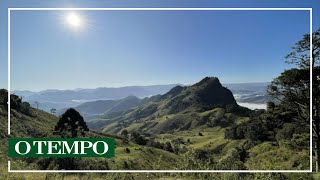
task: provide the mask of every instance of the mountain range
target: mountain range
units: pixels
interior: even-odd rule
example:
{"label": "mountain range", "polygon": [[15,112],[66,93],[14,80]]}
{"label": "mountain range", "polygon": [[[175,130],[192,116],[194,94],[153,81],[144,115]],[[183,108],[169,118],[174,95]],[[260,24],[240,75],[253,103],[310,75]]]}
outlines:
{"label": "mountain range", "polygon": [[[143,104],[148,98],[141,99],[135,96],[129,96],[122,99],[116,100],[102,100],[87,102],[81,104],[73,108],[80,112],[86,121],[88,121],[94,118],[101,117],[114,117],[123,112],[131,108],[136,107]],[[68,108],[62,108],[57,111],[57,115],[60,115],[64,113]]]}
{"label": "mountain range", "polygon": [[28,102],[34,107],[38,106],[35,104],[38,103],[39,109],[49,112],[51,108],[60,109],[68,107],[74,107],[86,102],[92,101],[105,100],[115,100],[127,97],[128,96],[135,96],[139,98],[147,97],[158,94],[162,94],[168,91],[177,84],[170,84],[168,85],[161,85],[139,86],[129,86],[125,87],[113,88],[102,87],[94,89],[86,89],[64,90],[45,90],[37,92],[29,91],[13,91],[12,93],[22,97],[24,101]]}
{"label": "mountain range", "polygon": [[140,132],[145,131],[152,134],[162,132],[179,129],[179,128],[188,129],[193,123],[197,123],[197,113],[219,108],[238,108],[239,106],[230,90],[222,86],[218,78],[212,77],[207,77],[195,84],[190,86],[177,86],[171,89],[170,91],[163,95],[154,96],[144,100],[144,104],[135,108],[133,108],[123,112],[117,117],[108,118],[103,116],[97,117],[89,123],[90,128],[105,127],[102,131],[114,134],[125,128],[132,126]]}
{"label": "mountain range", "polygon": [[[115,100],[120,100],[125,98],[129,96],[134,96],[140,99],[157,95],[161,95],[167,93],[169,90],[178,85],[179,84],[172,84],[168,85],[163,85],[141,86],[133,86],[114,88],[108,88],[104,87],[93,89],[86,89],[64,90],[46,90],[37,92],[29,91],[13,91],[13,93],[23,98],[23,100],[29,102],[33,107],[37,107],[50,113],[50,109],[55,108],[60,112],[66,108],[71,107],[77,107],[83,103],[93,102],[89,104],[94,104],[94,102],[102,103],[102,101]],[[222,84],[226,87],[231,90],[234,95],[236,101],[243,106],[247,107],[251,109],[266,109],[266,102],[270,100],[270,97],[266,95],[266,90],[269,83],[265,83],[248,83],[226,84]],[[97,113],[89,113],[92,115],[100,114],[101,112]],[[108,107],[105,107],[104,111],[107,111]],[[89,105],[85,103],[84,106]]]}
{"label": "mountain range", "polygon": [[[294,113],[283,111],[283,108],[277,107],[265,110],[253,110],[240,106],[231,90],[222,85],[217,77],[207,77],[196,83],[189,86],[176,85],[164,94],[141,98],[130,96],[123,99],[113,100],[103,100],[83,103],[75,108],[81,115],[92,119],[86,122],[90,130],[85,136],[90,138],[99,137],[113,137],[116,142],[116,156],[110,159],[106,158],[87,158],[75,159],[76,168],[94,170],[105,169],[118,170],[122,169],[149,170],[163,169],[226,170],[239,170],[270,169],[270,167],[277,167],[277,169],[309,169],[309,131],[307,127],[300,125],[293,121]],[[60,117],[32,107],[29,103],[25,102],[17,95],[11,95],[11,137],[55,137],[54,128]],[[54,158],[33,158],[25,160],[11,160],[11,168],[16,169],[62,169],[69,168]],[[6,144],[8,136],[5,130],[7,126],[7,104],[8,94],[6,90],[0,90],[0,118],[3,123],[0,129],[1,142],[6,145],[0,147],[0,156],[7,154]],[[7,167],[0,164],[0,170],[5,171]],[[96,117],[89,117],[90,113]],[[7,162],[7,158],[2,163]]]}

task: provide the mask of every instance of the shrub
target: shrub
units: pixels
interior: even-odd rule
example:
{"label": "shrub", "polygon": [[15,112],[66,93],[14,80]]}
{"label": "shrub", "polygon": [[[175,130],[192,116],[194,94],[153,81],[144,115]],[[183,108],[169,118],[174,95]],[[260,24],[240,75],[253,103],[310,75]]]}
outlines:
{"label": "shrub", "polygon": [[165,143],[163,148],[165,148],[163,149],[170,152],[174,152],[174,151],[170,142],[167,142]]}
{"label": "shrub", "polygon": [[262,140],[262,141],[266,139],[266,133],[265,135],[266,130],[264,128],[262,123],[257,121],[255,121],[253,122],[248,124],[248,127],[247,125],[245,135],[246,139],[248,139],[252,141],[255,141]]}
{"label": "shrub", "polygon": [[297,127],[293,124],[291,123],[287,123],[283,125],[283,128],[278,131],[276,135],[276,139],[279,143],[281,140],[290,139],[291,139],[293,135],[295,132],[295,128]]}
{"label": "shrub", "polygon": [[183,165],[182,169],[188,169],[199,170],[214,169],[213,164],[214,166],[214,162],[210,155],[212,154],[212,152],[207,150],[199,149],[195,149],[197,150],[191,150],[187,152],[186,152],[185,156]]}
{"label": "shrub", "polygon": [[128,148],[126,148],[125,151],[126,153],[130,153],[130,149]]}
{"label": "shrub", "polygon": [[127,130],[125,129],[121,132],[121,136],[127,139],[129,134]]}
{"label": "shrub", "polygon": [[8,91],[4,89],[0,89],[0,105],[4,106],[5,108],[6,109],[7,109],[8,95]]}
{"label": "shrub", "polygon": [[262,141],[267,139],[267,131],[263,122],[259,120],[252,120],[241,124],[237,126],[234,126],[230,128],[225,131],[225,139],[247,139],[251,141]]}
{"label": "shrub", "polygon": [[218,168],[216,169],[231,170],[245,170],[246,168],[243,163],[244,162],[240,161],[240,156],[238,151],[236,150],[238,149],[231,149],[227,154],[220,159],[216,166]]}
{"label": "shrub", "polygon": [[129,164],[125,161],[124,162],[124,169],[130,169],[130,168]]}
{"label": "shrub", "polygon": [[302,149],[307,148],[309,147],[310,139],[310,135],[306,133],[302,133],[304,134],[294,134],[291,140],[291,145],[293,149]]}

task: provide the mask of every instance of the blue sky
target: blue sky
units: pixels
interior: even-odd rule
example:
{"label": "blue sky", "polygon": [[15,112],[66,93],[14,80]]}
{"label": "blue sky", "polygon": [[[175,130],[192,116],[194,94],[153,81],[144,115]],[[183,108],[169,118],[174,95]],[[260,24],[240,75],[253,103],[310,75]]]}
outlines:
{"label": "blue sky", "polygon": [[[11,90],[22,90],[67,89],[123,86],[134,85],[168,84],[173,83],[192,84],[207,76],[217,76],[222,83],[261,82],[270,81],[288,67],[284,62],[284,56],[290,51],[290,47],[309,31],[309,11],[303,11],[77,11],[84,24],[81,31],[75,31],[64,23],[68,12],[62,11],[13,11],[11,15]],[[125,1],[109,2],[87,1],[71,1],[67,4],[63,1],[30,1],[26,4],[6,1],[1,1],[2,5],[0,17],[1,28],[0,35],[1,39],[0,50],[0,88],[7,88],[7,30],[2,27],[7,27],[6,16],[6,7],[314,7],[314,30],[319,28],[317,16],[320,6],[312,3],[305,4],[293,1],[289,3],[266,1],[258,4],[251,1],[245,1],[241,4],[235,1],[226,3],[221,1],[212,2],[200,1],[196,4],[191,1],[185,1],[184,4],[165,1],[139,1],[135,4]]]}

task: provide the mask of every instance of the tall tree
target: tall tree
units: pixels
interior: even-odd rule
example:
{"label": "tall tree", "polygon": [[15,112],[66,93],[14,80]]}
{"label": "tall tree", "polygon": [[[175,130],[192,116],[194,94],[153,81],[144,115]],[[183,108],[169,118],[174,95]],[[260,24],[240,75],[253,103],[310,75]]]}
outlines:
{"label": "tall tree", "polygon": [[88,127],[87,127],[86,123],[80,113],[75,110],[76,109],[70,108],[63,114],[61,116],[56,126],[55,127],[55,132],[60,134],[62,138],[63,137],[69,137],[73,138],[78,137],[78,133],[82,135],[80,136],[84,136],[85,135],[85,131],[89,131]]}
{"label": "tall tree", "polygon": [[[292,51],[286,57],[286,63],[295,65],[295,68],[286,70],[278,77],[273,80],[269,88],[269,93],[279,100],[282,106],[296,114],[294,120],[309,127],[310,127],[310,70],[312,70],[312,108],[312,125],[315,151],[316,157],[316,171],[319,172],[320,168],[320,121],[319,117],[320,99],[319,84],[320,86],[320,29],[312,34],[312,49],[310,52],[310,36],[308,33],[292,47]],[[311,53],[312,57],[309,57]]]}
{"label": "tall tree", "polygon": [[55,108],[51,108],[53,109],[50,109],[50,111],[54,116],[57,110]]}
{"label": "tall tree", "polygon": [[38,109],[40,103],[37,101],[34,102],[34,103],[37,109]]}
{"label": "tall tree", "polygon": [[2,107],[3,105],[6,110],[8,109],[8,91],[5,89],[0,89],[0,104]]}
{"label": "tall tree", "polygon": [[[79,112],[72,108],[70,108],[63,114],[61,116],[57,124],[54,129],[54,133],[59,135],[63,138],[75,138],[80,136],[85,136],[85,131],[89,131],[89,130],[83,118],[80,114]],[[76,167],[75,160],[72,156],[71,158],[58,158],[57,161],[58,166],[62,169],[75,169]]]}

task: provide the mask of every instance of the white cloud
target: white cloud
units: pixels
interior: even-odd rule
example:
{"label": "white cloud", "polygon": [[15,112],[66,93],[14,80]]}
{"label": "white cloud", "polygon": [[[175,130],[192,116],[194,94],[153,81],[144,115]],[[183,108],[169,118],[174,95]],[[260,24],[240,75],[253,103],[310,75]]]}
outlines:
{"label": "white cloud", "polygon": [[244,103],[238,102],[237,101],[238,105],[245,107],[246,107],[253,110],[256,109],[266,109],[266,104],[262,104],[248,103]]}

